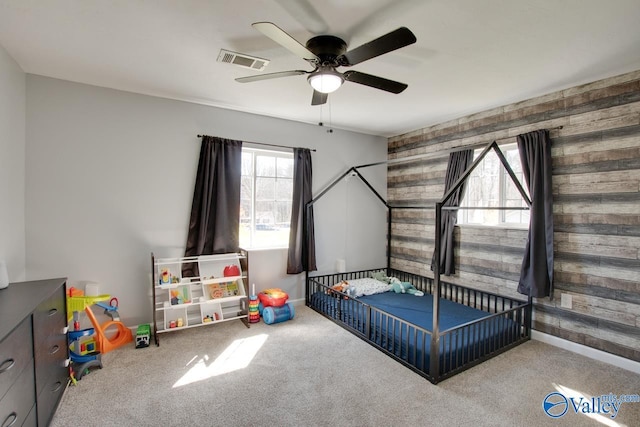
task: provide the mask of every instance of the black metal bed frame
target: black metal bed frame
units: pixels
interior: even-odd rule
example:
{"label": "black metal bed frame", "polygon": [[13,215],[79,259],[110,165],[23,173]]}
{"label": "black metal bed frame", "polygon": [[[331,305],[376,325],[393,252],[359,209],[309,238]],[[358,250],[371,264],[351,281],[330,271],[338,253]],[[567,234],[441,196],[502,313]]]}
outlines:
{"label": "black metal bed frame", "polygon": [[[387,276],[396,277],[402,281],[410,281],[417,289],[433,295],[433,329],[429,331],[370,305],[330,289],[333,285],[345,280],[367,277],[376,269],[316,276],[310,276],[306,270],[306,304],[310,307],[429,380],[435,384],[505,351],[530,339],[532,298],[523,301],[442,281],[440,276],[441,242],[440,227],[435,226],[434,279],[391,268],[392,209],[431,209],[426,206],[391,206],[360,173],[357,169],[389,163],[381,162],[352,167],[334,181],[307,204],[304,214],[304,239],[307,243],[307,219],[314,204],[344,178],[348,175],[357,175],[362,181],[388,209],[387,228]],[[461,208],[444,206],[457,189],[461,186],[490,150],[494,150],[525,202],[530,206],[531,202],[495,141],[492,141],[464,173],[435,205],[435,224],[441,224],[442,210],[453,210]],[[440,299],[446,299],[490,313],[487,317],[446,330],[440,331]],[[495,338],[470,345],[461,353],[460,343],[479,331],[487,332],[497,322],[516,326],[507,328]],[[312,296],[318,292],[326,293],[332,292],[340,297],[331,304],[312,302]],[[429,346],[429,359],[425,357],[426,349],[416,349],[416,345]],[[396,329],[406,336],[395,337]],[[381,325],[387,325],[386,330],[392,333],[382,332]],[[343,310],[343,304],[348,304],[348,310]],[[414,345],[408,346],[411,339]],[[362,315],[353,316],[354,312]],[[398,337],[402,343],[398,344]]]}

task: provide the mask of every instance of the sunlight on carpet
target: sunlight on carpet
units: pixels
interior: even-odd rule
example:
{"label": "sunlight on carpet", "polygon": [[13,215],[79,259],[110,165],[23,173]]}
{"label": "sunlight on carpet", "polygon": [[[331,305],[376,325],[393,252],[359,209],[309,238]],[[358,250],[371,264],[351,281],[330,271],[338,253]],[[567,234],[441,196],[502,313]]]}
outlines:
{"label": "sunlight on carpet", "polygon": [[195,355],[186,366],[195,363],[172,387],[175,388],[187,385],[213,377],[246,368],[266,341],[269,336],[266,334],[260,334],[255,336],[236,340],[231,344],[212,362],[207,354],[199,358]]}
{"label": "sunlight on carpet", "polygon": [[[574,413],[583,415],[588,417],[604,425],[612,427],[627,427],[627,424],[621,424],[615,421],[611,418],[600,414],[594,413],[585,413],[579,410]],[[585,400],[590,401],[593,399],[593,396],[562,385],[553,383],[553,385],[558,391],[568,398],[572,397],[578,399],[583,396]]]}

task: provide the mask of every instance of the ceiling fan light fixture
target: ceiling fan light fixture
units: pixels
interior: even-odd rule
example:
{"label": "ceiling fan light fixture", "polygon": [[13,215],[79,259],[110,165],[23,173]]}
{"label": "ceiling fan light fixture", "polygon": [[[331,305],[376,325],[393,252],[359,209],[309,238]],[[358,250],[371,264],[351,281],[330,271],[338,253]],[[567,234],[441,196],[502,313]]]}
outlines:
{"label": "ceiling fan light fixture", "polygon": [[341,74],[331,69],[323,69],[325,70],[320,70],[312,74],[308,77],[308,80],[313,89],[319,92],[324,93],[331,93],[338,89],[344,82],[344,79]]}

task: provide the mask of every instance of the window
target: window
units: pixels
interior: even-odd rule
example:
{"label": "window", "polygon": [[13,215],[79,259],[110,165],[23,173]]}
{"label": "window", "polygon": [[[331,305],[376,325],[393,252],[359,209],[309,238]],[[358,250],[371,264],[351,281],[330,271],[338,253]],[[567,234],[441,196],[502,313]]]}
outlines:
{"label": "window", "polygon": [[[461,207],[527,207],[526,203],[497,156],[492,149],[468,178],[464,195],[461,203]],[[460,209],[458,213],[458,224],[504,225],[527,226],[529,222],[529,210],[469,209]],[[514,173],[526,191],[518,149],[515,143],[500,147]],[[475,150],[475,157],[479,156],[482,150]]]}
{"label": "window", "polygon": [[289,242],[289,232],[292,202],[293,182],[293,157],[292,153],[243,148],[242,153],[240,228],[239,238],[241,248],[287,247]]}

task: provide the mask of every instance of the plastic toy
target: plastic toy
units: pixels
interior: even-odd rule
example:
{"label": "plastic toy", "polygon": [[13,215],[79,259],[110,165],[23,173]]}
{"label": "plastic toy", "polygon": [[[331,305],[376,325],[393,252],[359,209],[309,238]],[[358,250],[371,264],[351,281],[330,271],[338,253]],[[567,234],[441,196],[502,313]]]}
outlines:
{"label": "plastic toy", "polygon": [[163,268],[161,269],[160,280],[160,285],[166,284],[170,284],[171,282],[171,277],[170,270],[167,268]]}
{"label": "plastic toy", "polygon": [[[95,336],[99,353],[106,353],[126,344],[133,341],[133,336],[131,331],[123,323],[118,320],[113,320],[100,324],[96,318],[91,308],[96,303],[109,300],[113,301],[110,295],[102,295],[87,297],[83,296],[82,292],[70,287],[67,297],[67,304],[68,322],[74,317],[74,330],[79,324],[77,321],[77,313],[84,311],[91,322],[95,330]],[[112,319],[119,318],[119,315],[111,303],[109,311]],[[110,337],[107,337],[106,331],[110,328],[115,328],[115,333],[112,332]]]}
{"label": "plastic toy", "polygon": [[110,300],[108,305],[101,302],[97,302],[94,304],[104,309],[104,314],[109,316],[115,321],[120,321],[119,315],[117,311],[119,304],[117,298],[114,297]]}
{"label": "plastic toy", "polygon": [[249,309],[248,308],[249,314],[249,320],[248,318],[249,323],[258,323],[260,320],[260,314],[259,305],[260,305],[258,297],[255,295],[251,295],[249,299],[249,305],[248,303]]}
{"label": "plastic toy", "polygon": [[69,353],[71,361],[70,370],[70,375],[74,384],[79,380],[81,380],[83,375],[89,372],[91,368],[97,368],[101,369],[103,367],[100,353],[98,350],[93,327],[81,330],[68,331],[69,349]]}
{"label": "plastic toy", "polygon": [[183,303],[180,292],[177,290],[171,290],[170,293],[171,305],[176,305],[181,304]]}
{"label": "plastic toy", "polygon": [[223,276],[225,277],[229,277],[240,276],[240,270],[238,266],[236,265],[229,265],[224,267],[223,272]]}
{"label": "plastic toy", "polygon": [[263,311],[263,319],[266,324],[271,324],[283,322],[294,318],[295,314],[295,310],[292,303],[289,302],[284,305],[280,307],[265,307]]}
{"label": "plastic toy", "polygon": [[263,307],[269,307],[271,306],[276,307],[280,307],[285,304],[289,297],[287,293],[278,288],[269,288],[271,289],[266,289],[258,294],[258,297]]}
{"label": "plastic toy", "polygon": [[138,326],[136,333],[135,348],[139,348],[148,347],[150,343],[150,324],[142,324]]}

